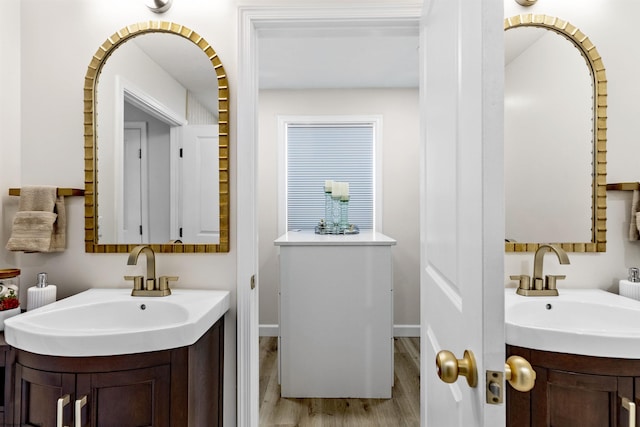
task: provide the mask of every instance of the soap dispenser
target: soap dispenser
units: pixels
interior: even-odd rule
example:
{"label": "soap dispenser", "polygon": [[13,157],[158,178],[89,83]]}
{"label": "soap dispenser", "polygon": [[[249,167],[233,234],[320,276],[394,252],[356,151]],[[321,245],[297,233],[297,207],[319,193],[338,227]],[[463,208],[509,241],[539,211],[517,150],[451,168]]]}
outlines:
{"label": "soap dispenser", "polygon": [[48,284],[47,279],[47,273],[38,273],[37,278],[38,281],[36,285],[28,288],[27,299],[27,311],[35,309],[56,301],[57,286]]}
{"label": "soap dispenser", "polygon": [[624,279],[619,281],[619,295],[639,300],[640,300],[640,268],[633,267],[628,269],[628,279]]}

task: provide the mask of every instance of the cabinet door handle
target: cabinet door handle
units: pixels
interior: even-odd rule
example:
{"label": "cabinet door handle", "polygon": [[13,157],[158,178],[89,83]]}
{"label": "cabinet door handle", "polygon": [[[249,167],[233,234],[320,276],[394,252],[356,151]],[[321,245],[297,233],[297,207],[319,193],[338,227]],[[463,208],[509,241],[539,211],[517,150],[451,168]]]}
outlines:
{"label": "cabinet door handle", "polygon": [[75,401],[75,427],[82,427],[82,408],[86,405],[87,401],[87,397],[86,395],[82,397],[82,398]]}
{"label": "cabinet door handle", "polygon": [[622,398],[622,406],[629,411],[629,427],[635,427],[636,425],[636,404],[625,397],[626,398]]}
{"label": "cabinet door handle", "polygon": [[59,427],[64,427],[63,424],[63,410],[66,405],[70,403],[70,396],[71,395],[67,394],[57,400],[57,418],[56,416],[57,421],[56,426]]}

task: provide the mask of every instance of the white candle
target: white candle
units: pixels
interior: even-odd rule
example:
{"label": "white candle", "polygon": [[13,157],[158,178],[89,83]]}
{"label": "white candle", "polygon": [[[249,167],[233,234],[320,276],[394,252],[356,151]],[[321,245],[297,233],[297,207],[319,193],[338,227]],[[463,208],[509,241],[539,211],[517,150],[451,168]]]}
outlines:
{"label": "white candle", "polygon": [[332,192],[333,182],[333,180],[325,180],[325,182],[324,186],[325,192]]}
{"label": "white candle", "polygon": [[333,182],[332,191],[332,197],[336,198],[340,198],[342,193],[342,185],[343,183],[335,181]]}
{"label": "white candle", "polygon": [[342,187],[341,192],[340,198],[344,201],[348,201],[349,199],[349,183],[345,182]]}

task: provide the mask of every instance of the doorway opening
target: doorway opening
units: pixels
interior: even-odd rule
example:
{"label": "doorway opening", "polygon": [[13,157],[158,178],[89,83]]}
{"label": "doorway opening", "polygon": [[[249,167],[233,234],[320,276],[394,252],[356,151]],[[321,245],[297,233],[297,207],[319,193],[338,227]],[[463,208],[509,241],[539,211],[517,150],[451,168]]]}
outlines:
{"label": "doorway opening", "polygon": [[[238,129],[238,136],[240,156],[238,174],[248,181],[239,183],[239,200],[238,204],[239,220],[238,283],[239,325],[238,334],[239,350],[239,403],[238,422],[249,420],[247,425],[257,425],[258,410],[257,406],[259,385],[256,376],[251,376],[251,368],[257,374],[259,364],[258,353],[258,293],[243,290],[242,282],[249,282],[250,276],[259,271],[258,267],[268,264],[273,265],[269,258],[259,255],[259,243],[271,246],[277,235],[267,239],[253,237],[259,235],[259,222],[269,215],[260,205],[260,199],[267,197],[254,187],[261,179],[257,172],[266,164],[272,163],[262,154],[264,135],[258,128],[265,117],[261,109],[262,101],[270,96],[286,90],[293,97],[296,91],[314,90],[302,87],[290,88],[265,88],[258,80],[263,71],[264,62],[260,56],[262,37],[274,36],[291,38],[291,33],[302,29],[309,30],[311,26],[320,40],[320,27],[331,28],[332,34],[351,35],[366,28],[370,35],[383,33],[387,30],[415,32],[416,40],[420,9],[416,7],[401,7],[381,14],[378,10],[364,22],[361,8],[354,8],[352,21],[344,18],[351,15],[344,10],[319,12],[313,9],[297,11],[301,16],[283,22],[281,18],[282,11],[272,13],[266,10],[243,11],[250,15],[254,13],[262,18],[250,22],[251,31],[256,37],[248,37],[246,42],[254,47],[245,50],[247,56],[242,59],[247,65],[239,68],[253,76],[248,78],[248,86],[240,89],[240,98],[246,100],[250,98],[254,100],[255,111],[240,111],[241,119],[245,112],[255,127]],[[349,103],[354,93],[373,89],[369,87],[351,87],[343,86],[330,89],[315,88],[315,93],[321,93],[332,98],[335,105]],[[342,61],[329,56],[315,55],[322,58],[325,64],[337,64]],[[248,154],[247,146],[242,146],[241,140],[252,146],[248,150],[258,154],[243,159],[242,154]],[[258,276],[258,285],[260,292],[264,291],[264,278],[261,270]],[[304,75],[315,75],[320,67],[312,73],[301,72],[299,68],[290,71]],[[403,70],[388,74],[395,77],[407,70]],[[406,48],[415,52],[418,48],[416,44]],[[242,186],[249,191],[243,199]],[[388,138],[388,147],[392,146],[394,138]],[[378,57],[378,65],[387,62]],[[417,60],[413,70],[417,76]],[[417,155],[414,166],[419,169]],[[385,197],[393,199],[393,192]],[[305,63],[304,59],[298,58],[300,63]],[[360,80],[364,82],[364,75],[360,75]],[[288,114],[299,114],[298,110]],[[419,318],[417,324],[412,326],[419,328]],[[311,77],[318,83],[317,77]],[[378,91],[392,89],[388,87]],[[326,74],[331,72],[324,68]]]}

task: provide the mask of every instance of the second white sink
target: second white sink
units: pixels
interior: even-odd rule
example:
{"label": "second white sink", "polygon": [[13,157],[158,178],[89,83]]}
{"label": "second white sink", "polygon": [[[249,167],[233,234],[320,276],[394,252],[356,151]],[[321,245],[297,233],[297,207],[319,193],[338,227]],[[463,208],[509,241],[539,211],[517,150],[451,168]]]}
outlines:
{"label": "second white sink", "polygon": [[194,344],[229,308],[229,291],[172,289],[172,295],[164,297],[131,297],[131,289],[91,289],[5,321],[5,339],[10,345],[29,352],[58,356],[102,356],[137,353],[177,348]]}
{"label": "second white sink", "polygon": [[560,296],[546,297],[524,297],[516,294],[514,289],[507,289],[505,295],[505,304],[506,342],[512,345],[548,351],[594,356],[638,359],[640,354],[640,302],[598,289],[560,289]]}

